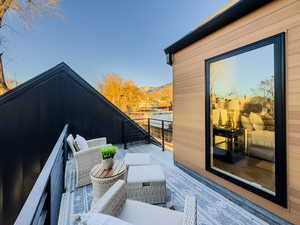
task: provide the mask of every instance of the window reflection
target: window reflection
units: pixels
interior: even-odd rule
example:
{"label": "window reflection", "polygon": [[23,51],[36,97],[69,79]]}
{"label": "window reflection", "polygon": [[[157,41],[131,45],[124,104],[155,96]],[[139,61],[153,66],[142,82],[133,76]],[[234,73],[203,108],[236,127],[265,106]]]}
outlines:
{"label": "window reflection", "polygon": [[210,72],[211,142],[211,165],[213,168],[272,194],[276,193],[275,192],[275,122],[274,107],[275,103],[274,94],[274,46],[273,44],[215,62],[210,64]]}

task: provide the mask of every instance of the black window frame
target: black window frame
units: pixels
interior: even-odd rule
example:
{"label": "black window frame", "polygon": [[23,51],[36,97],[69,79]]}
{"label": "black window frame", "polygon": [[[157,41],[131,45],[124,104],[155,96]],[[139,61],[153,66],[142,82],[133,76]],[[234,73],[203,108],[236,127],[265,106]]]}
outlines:
{"label": "black window frame", "polygon": [[[249,191],[269,200],[287,209],[287,173],[286,150],[286,112],[285,89],[285,33],[280,33],[273,36],[250,44],[225,53],[205,60],[205,114],[206,136],[205,138],[206,142],[206,149],[205,153],[206,157],[206,170]],[[211,138],[210,93],[210,64],[214,62],[247,52],[256,49],[266,46],[274,43],[274,78],[275,82],[274,86],[275,90],[275,187],[276,185],[275,195],[273,195],[260,189],[235,178],[219,171],[211,167]]]}

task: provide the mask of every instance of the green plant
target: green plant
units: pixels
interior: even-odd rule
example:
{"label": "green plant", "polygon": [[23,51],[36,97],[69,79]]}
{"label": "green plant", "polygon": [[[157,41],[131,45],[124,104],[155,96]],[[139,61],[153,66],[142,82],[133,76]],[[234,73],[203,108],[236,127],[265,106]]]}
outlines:
{"label": "green plant", "polygon": [[106,159],[113,158],[116,153],[117,153],[118,149],[116,146],[104,146],[106,147],[102,147],[100,151],[100,155],[101,154],[103,159]]}

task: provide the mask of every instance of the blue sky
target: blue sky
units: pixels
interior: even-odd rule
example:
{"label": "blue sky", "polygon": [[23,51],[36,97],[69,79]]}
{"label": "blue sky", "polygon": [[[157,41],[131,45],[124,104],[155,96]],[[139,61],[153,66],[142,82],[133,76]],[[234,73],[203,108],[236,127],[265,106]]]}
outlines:
{"label": "blue sky", "polygon": [[127,79],[132,79],[140,86],[158,86],[172,81],[172,68],[166,64],[163,49],[179,39],[193,29],[205,19],[225,5],[229,0],[208,1],[192,0],[183,1],[179,0],[129,0],[125,1],[109,0],[90,0],[88,4],[79,4],[83,1],[61,0],[60,11],[64,16],[64,20],[54,17],[35,18],[31,30],[26,30],[15,16],[6,17],[7,28],[3,29],[0,35],[5,38],[4,46],[5,50],[5,73],[7,77],[11,77],[23,82],[33,77],[63,61],[69,65],[85,79],[93,85],[109,72],[117,73]]}
{"label": "blue sky", "polygon": [[251,89],[257,89],[261,81],[270,79],[274,74],[274,45],[272,44],[260,48],[219,61],[211,64],[212,76],[216,81],[211,83],[214,87],[216,94],[223,97],[227,96],[229,92],[234,91],[236,96],[234,97],[240,96],[258,94],[263,94],[259,92],[252,93]]}

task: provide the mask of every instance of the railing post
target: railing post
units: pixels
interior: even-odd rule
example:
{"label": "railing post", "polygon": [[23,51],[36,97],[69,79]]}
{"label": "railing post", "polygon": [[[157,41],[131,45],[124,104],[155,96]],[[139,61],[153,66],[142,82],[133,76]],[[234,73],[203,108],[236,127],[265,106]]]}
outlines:
{"label": "railing post", "polygon": [[[63,153],[62,154],[63,160],[62,164],[63,162],[63,174],[65,174],[66,170],[66,165],[68,158],[68,150],[67,143],[66,139],[67,139],[68,132],[67,131],[65,138],[64,136],[64,140],[62,148]],[[63,181],[63,190],[66,191],[65,186],[66,188],[65,180],[64,178]]]}
{"label": "railing post", "polygon": [[148,137],[148,144],[152,143],[151,142],[151,135],[150,131],[151,133],[150,122],[150,118],[148,118],[147,121],[148,125],[147,123]]}
{"label": "railing post", "polygon": [[165,145],[164,136],[164,120],[162,120],[162,151],[166,150],[165,149]]}
{"label": "railing post", "polygon": [[125,120],[122,120],[122,140],[124,145],[124,149],[127,149],[128,148],[127,145],[125,134],[125,128],[126,124],[125,126]]}
{"label": "railing post", "polygon": [[[46,212],[46,218],[44,224],[45,225],[51,225],[51,179],[49,179],[47,185],[45,189],[45,191],[47,194],[47,196],[45,202],[44,209]],[[51,176],[50,174],[49,176]]]}

